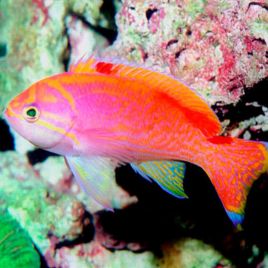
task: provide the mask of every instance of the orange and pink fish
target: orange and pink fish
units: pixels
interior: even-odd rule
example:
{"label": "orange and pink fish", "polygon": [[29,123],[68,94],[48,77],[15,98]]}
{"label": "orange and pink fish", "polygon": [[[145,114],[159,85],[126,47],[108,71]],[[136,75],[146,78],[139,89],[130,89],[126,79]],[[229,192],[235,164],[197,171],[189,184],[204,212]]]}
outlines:
{"label": "orange and pink fish", "polygon": [[135,66],[91,57],[86,61],[81,61],[71,67],[70,71],[49,77],[35,83],[12,100],[5,111],[5,116],[10,125],[22,136],[38,147],[64,156],[72,172],[80,184],[92,197],[106,208],[113,208],[112,199],[109,192],[111,183],[115,176],[114,172],[116,167],[125,163],[130,163],[134,170],[147,179],[154,180],[166,191],[179,198],[187,198],[183,188],[185,165],[183,161],[192,163],[201,167],[207,174],[215,188],[229,217],[235,225],[242,223],[248,192],[254,181],[268,169],[268,155],[265,143],[221,136],[221,125],[215,114],[204,100],[186,85],[172,76]]}

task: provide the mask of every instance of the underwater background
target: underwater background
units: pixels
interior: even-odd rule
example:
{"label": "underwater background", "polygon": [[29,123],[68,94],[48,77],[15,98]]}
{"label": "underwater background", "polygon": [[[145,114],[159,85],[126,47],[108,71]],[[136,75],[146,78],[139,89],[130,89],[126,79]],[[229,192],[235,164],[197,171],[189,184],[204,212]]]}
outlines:
{"label": "underwater background", "polygon": [[[11,130],[2,116],[0,122],[0,267],[53,267],[72,268],[97,267],[160,268],[259,267],[268,267],[268,177],[266,173],[256,181],[249,195],[244,223],[240,229],[235,229],[227,216],[215,191],[206,174],[198,167],[188,164],[184,187],[189,199],[179,200],[162,191],[160,187],[141,178],[127,165],[116,169],[117,196],[123,208],[114,212],[105,211],[78,187],[62,157],[37,149]],[[96,53],[114,59],[121,59],[170,73],[184,80],[210,104],[224,126],[224,134],[247,139],[268,141],[268,11],[268,1],[226,0],[157,0],[153,1],[127,0],[0,0],[0,111],[3,112],[8,101],[36,81],[47,76],[68,70],[69,66],[84,56]]]}

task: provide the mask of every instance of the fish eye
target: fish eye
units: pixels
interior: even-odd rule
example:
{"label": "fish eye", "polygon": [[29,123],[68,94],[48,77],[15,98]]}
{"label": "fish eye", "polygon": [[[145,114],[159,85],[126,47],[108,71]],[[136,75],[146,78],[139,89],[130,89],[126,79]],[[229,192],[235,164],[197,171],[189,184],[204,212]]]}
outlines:
{"label": "fish eye", "polygon": [[23,111],[23,116],[27,121],[32,123],[33,122],[37,121],[40,115],[40,114],[39,110],[36,107],[32,106],[28,106],[30,107],[26,107]]}

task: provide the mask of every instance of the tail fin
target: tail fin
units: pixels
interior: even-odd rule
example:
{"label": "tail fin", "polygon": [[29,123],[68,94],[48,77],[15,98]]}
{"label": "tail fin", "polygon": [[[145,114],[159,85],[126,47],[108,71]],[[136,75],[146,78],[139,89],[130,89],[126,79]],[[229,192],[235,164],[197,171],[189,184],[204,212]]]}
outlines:
{"label": "tail fin", "polygon": [[267,144],[252,141],[248,141],[236,138],[219,137],[216,137],[209,139],[210,144],[208,152],[206,156],[206,162],[204,168],[211,180],[218,194],[229,217],[236,226],[243,221],[245,205],[249,191],[254,181],[259,178],[260,175],[268,170],[268,157]]}

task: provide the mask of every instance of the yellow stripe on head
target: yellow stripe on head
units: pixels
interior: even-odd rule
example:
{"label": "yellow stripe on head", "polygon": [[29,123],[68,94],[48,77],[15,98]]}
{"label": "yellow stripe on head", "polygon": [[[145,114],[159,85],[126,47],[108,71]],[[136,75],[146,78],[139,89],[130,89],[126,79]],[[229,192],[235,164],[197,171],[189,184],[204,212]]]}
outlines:
{"label": "yellow stripe on head", "polygon": [[75,102],[73,97],[56,79],[52,79],[54,80],[50,80],[46,81],[47,85],[59,92],[63,98],[67,100],[73,110],[76,110]]}
{"label": "yellow stripe on head", "polygon": [[55,113],[46,111],[42,111],[42,115],[46,118],[50,119],[55,120],[58,122],[62,123],[66,123],[68,119],[67,119],[64,117]]}
{"label": "yellow stripe on head", "polygon": [[25,95],[24,103],[34,103],[36,100],[36,87],[35,85],[33,86],[28,90],[26,91],[27,93],[26,97]]}
{"label": "yellow stripe on head", "polygon": [[22,119],[24,118],[20,115],[18,115],[14,112],[13,107],[18,103],[14,103],[14,105],[12,102],[12,106],[10,105],[8,106],[5,112],[8,117],[15,117],[21,119]]}
{"label": "yellow stripe on head", "polygon": [[78,145],[80,144],[74,133],[65,132],[67,131],[64,128],[58,127],[46,121],[40,119],[34,123],[37,124],[51,130],[63,135],[64,135],[71,139],[74,143]]}
{"label": "yellow stripe on head", "polygon": [[47,94],[47,93],[42,96],[42,101],[49,103],[57,103],[58,100],[57,99],[54,95],[50,94]]}
{"label": "yellow stripe on head", "polygon": [[10,101],[9,106],[12,106],[12,109],[16,109],[22,106],[23,103],[34,103],[36,100],[36,96],[35,91],[36,93],[36,88],[37,87],[33,86],[31,88],[23,92]]}

